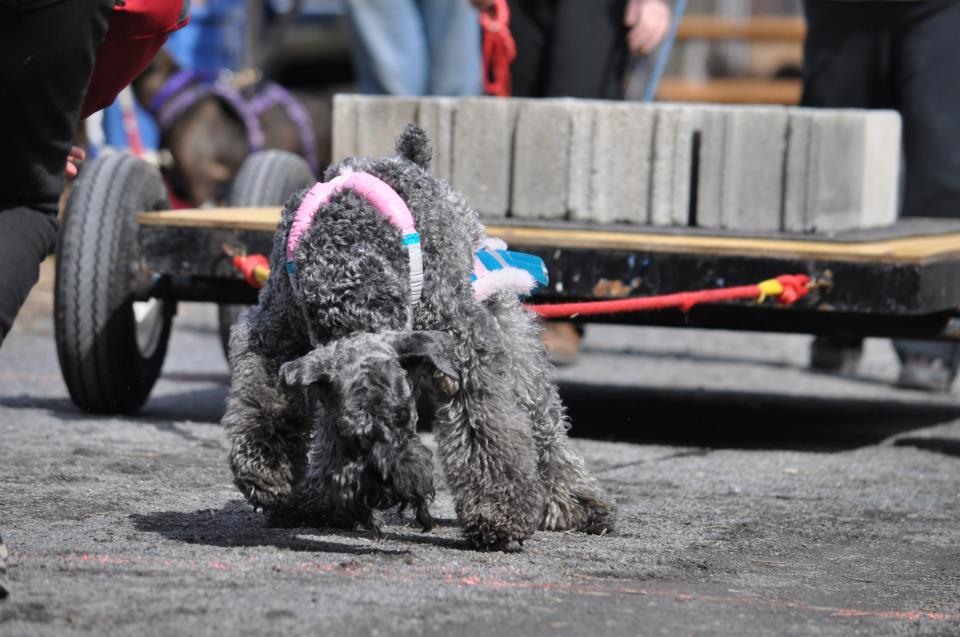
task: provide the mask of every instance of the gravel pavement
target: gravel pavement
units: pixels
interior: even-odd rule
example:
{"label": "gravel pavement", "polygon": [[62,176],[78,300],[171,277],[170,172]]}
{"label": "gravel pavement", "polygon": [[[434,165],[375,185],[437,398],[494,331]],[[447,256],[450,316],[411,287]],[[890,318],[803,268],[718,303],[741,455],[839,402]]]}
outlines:
{"label": "gravel pavement", "polygon": [[0,635],[594,635],[960,635],[960,399],[890,389],[897,366],[887,342],[869,340],[862,376],[848,380],[813,374],[803,369],[809,338],[684,330],[590,327],[581,361],[557,372],[575,424],[576,445],[619,505],[619,530],[611,536],[538,532],[517,555],[470,551],[458,533],[448,491],[443,486],[433,511],[441,524],[427,535],[393,515],[380,540],[365,532],[307,528],[271,529],[242,501],[231,483],[220,423],[228,372],[218,345],[212,307],[182,305],[163,376],[144,412],[135,418],[90,416],[72,407],[58,370],[50,316],[49,271],[0,352],[0,531],[9,549],[10,598],[0,601]]}

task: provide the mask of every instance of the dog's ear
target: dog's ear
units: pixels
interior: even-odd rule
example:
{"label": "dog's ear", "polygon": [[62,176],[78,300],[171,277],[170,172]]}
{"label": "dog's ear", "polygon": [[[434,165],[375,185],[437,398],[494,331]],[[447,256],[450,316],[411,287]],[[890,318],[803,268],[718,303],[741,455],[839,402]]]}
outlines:
{"label": "dog's ear", "polygon": [[405,128],[397,140],[396,147],[399,156],[412,162],[425,170],[430,170],[432,158],[432,151],[427,134],[424,130],[411,123],[405,126]]}
{"label": "dog's ear", "polygon": [[434,384],[448,394],[454,394],[459,387],[460,377],[455,360],[455,338],[446,332],[436,331],[407,331],[398,333],[392,343],[397,353],[399,362],[409,371],[416,371],[425,364],[431,366]]}
{"label": "dog's ear", "polygon": [[133,81],[131,85],[137,99],[143,107],[149,108],[153,100],[167,81],[182,68],[165,49],[161,49],[142,72]]}
{"label": "dog's ear", "polygon": [[320,347],[299,358],[281,365],[279,372],[280,384],[289,387],[331,383],[333,375],[333,353],[331,347]]}

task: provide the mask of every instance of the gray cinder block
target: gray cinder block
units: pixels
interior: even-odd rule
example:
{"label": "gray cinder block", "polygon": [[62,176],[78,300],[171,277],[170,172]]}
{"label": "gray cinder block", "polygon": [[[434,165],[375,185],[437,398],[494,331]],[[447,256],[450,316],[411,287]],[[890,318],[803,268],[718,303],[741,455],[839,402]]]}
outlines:
{"label": "gray cinder block", "polygon": [[[588,114],[578,113],[574,122],[571,176],[582,173],[584,161],[589,154],[589,170],[586,194],[581,183],[571,194],[571,218],[602,223],[622,222],[644,224],[649,222],[649,193],[653,130],[655,111],[652,106],[637,103],[593,102],[584,104],[581,108],[591,110],[592,126]],[[585,152],[585,144],[590,153]]]}
{"label": "gray cinder block", "polygon": [[611,103],[598,105],[594,129],[593,168],[591,178],[591,206],[594,220],[600,222],[621,222],[644,224],[649,222],[649,205],[652,147],[655,110],[649,105],[634,103]]}
{"label": "gray cinder block", "polygon": [[787,164],[784,203],[784,230],[795,232],[833,231],[890,224],[896,220],[900,156],[901,120],[897,112],[798,108],[790,110]]}
{"label": "gray cinder block", "polygon": [[722,108],[704,109],[701,115],[701,133],[698,165],[696,214],[695,225],[703,227],[722,227],[723,217],[723,203],[725,171],[723,166],[724,161],[726,130],[726,114]]}
{"label": "gray cinder block", "polygon": [[456,99],[447,97],[428,97],[421,99],[417,119],[418,124],[427,134],[430,140],[433,151],[432,170],[433,174],[442,179],[450,181],[452,172],[453,152],[453,130]]}
{"label": "gray cinder block", "polygon": [[740,107],[711,108],[703,112],[698,183],[697,226],[752,231],[778,231],[781,225],[781,206],[784,176],[787,123],[787,109],[780,107]]}
{"label": "gray cinder block", "polygon": [[569,159],[571,132],[571,111],[569,101],[565,100],[525,101],[518,109],[514,144],[510,215],[520,218],[564,219],[567,213],[568,183],[570,178]]}
{"label": "gray cinder block", "polygon": [[657,107],[654,129],[652,171],[650,202],[650,223],[654,225],[687,225],[689,221],[692,171],[695,159],[694,146],[703,124],[704,107],[678,104],[662,104]]}
{"label": "gray cinder block", "polygon": [[570,144],[568,155],[567,209],[569,217],[574,220],[589,220],[591,200],[591,177],[593,160],[595,115],[597,102],[580,100],[568,100],[567,105],[570,121]]}
{"label": "gray cinder block", "polygon": [[365,96],[356,101],[356,155],[377,158],[396,155],[396,139],[407,124],[417,122],[418,100],[414,98],[370,96]]}
{"label": "gray cinder block", "polygon": [[512,148],[516,113],[520,100],[487,97],[458,99],[454,116],[452,185],[464,195],[468,203],[484,217],[505,217],[509,208]]}
{"label": "gray cinder block", "polygon": [[336,94],[333,100],[332,123],[332,161],[336,162],[345,157],[356,155],[356,137],[357,127],[356,106],[360,96],[348,94]]}

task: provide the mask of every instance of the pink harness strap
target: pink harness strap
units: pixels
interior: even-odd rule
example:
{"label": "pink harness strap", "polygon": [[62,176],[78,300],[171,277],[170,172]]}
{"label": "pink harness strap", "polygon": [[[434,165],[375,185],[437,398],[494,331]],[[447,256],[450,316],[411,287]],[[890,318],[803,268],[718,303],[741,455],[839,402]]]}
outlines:
{"label": "pink harness strap", "polygon": [[[286,253],[286,268],[295,291],[298,287],[294,261],[295,252],[303,236],[310,227],[319,209],[328,202],[334,194],[346,188],[351,188],[370,203],[393,225],[401,229],[403,245],[407,253],[410,272],[410,308],[415,308],[419,302],[424,282],[421,244],[411,212],[402,199],[388,184],[368,173],[359,172],[339,176],[328,182],[317,183],[306,194],[295,214],[288,237]],[[408,322],[412,327],[413,315],[411,310]]]}
{"label": "pink harness strap", "polygon": [[328,182],[320,182],[314,185],[307,194],[298,208],[289,234],[287,246],[287,261],[292,261],[296,249],[303,235],[310,226],[319,208],[328,202],[334,193],[350,188],[365,198],[387,218],[391,223],[399,228],[405,237],[416,232],[413,218],[407,206],[396,192],[387,184],[378,178],[368,173],[359,172],[348,175],[341,175]]}

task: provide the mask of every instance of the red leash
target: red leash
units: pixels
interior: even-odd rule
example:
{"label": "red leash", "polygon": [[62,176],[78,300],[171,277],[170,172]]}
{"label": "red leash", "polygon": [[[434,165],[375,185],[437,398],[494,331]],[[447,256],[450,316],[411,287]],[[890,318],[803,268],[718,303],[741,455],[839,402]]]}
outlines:
{"label": "red leash", "polygon": [[483,80],[485,90],[489,95],[507,97],[511,95],[511,88],[510,65],[516,56],[516,47],[515,42],[509,30],[510,13],[506,0],[495,0],[489,9],[480,13],[480,21],[483,32],[483,55],[484,75]]}
{"label": "red leash", "polygon": [[[807,295],[814,284],[806,274],[783,275],[751,285],[694,291],[646,297],[596,301],[549,304],[525,304],[526,308],[546,319],[651,311],[674,308],[686,312],[696,305],[743,299],[755,299],[759,304],[770,297],[785,305],[790,305]],[[269,261],[263,254],[248,255],[225,244],[224,249],[234,266],[252,287],[259,289],[263,286],[270,274]]]}
{"label": "red leash", "polygon": [[768,297],[773,298],[786,305],[792,304],[807,294],[810,288],[810,280],[808,276],[802,275],[783,275],[752,285],[686,292],[649,297],[569,303],[547,304],[526,304],[528,309],[544,318],[571,318],[581,316],[649,311],[673,308],[678,308],[685,312],[690,310],[694,305],[705,303],[713,303],[741,299],[757,299],[760,303]]}

